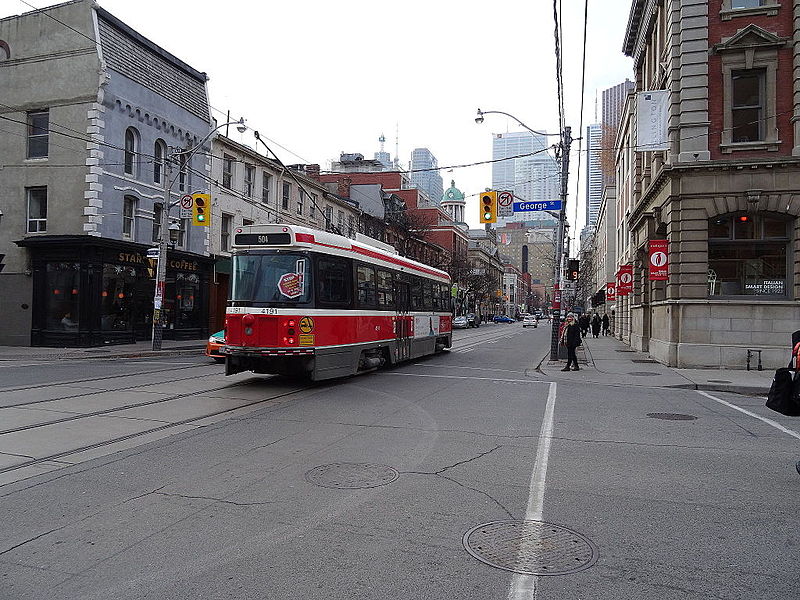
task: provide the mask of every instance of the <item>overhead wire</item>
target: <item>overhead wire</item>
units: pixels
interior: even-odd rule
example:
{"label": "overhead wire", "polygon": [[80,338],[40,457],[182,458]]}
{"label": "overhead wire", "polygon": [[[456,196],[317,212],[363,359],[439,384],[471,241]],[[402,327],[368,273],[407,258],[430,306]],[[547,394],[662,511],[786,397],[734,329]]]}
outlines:
{"label": "overhead wire", "polygon": [[[581,166],[584,116],[585,96],[586,57],[587,43],[588,17],[588,0],[584,0],[584,16],[583,39],[581,79],[579,130],[577,164],[576,177],[575,208],[574,224],[577,231],[578,213],[578,200],[580,188],[580,180]],[[589,175],[587,166],[587,191],[585,199],[587,207],[587,216],[589,213],[589,190],[588,179]],[[591,147],[591,138],[589,138],[586,143]],[[591,160],[591,156],[587,156],[587,163]]]}

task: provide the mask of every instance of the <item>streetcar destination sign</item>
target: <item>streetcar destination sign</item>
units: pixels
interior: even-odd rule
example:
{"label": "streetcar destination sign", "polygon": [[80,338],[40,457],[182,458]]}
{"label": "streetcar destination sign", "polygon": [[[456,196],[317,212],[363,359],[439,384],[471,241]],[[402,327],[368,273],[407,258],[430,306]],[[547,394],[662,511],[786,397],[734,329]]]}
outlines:
{"label": "streetcar destination sign", "polygon": [[554,210],[560,210],[562,205],[561,200],[547,200],[545,201],[537,201],[515,202],[513,204],[513,211],[516,212],[537,211]]}

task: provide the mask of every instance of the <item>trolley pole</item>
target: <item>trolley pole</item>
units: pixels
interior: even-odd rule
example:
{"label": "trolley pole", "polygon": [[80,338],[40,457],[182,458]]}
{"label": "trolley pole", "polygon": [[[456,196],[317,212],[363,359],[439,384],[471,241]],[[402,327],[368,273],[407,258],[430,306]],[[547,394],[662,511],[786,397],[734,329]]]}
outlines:
{"label": "trolley pole", "polygon": [[559,220],[555,253],[553,308],[552,323],[550,360],[558,360],[559,337],[562,309],[563,283],[563,271],[562,264],[564,256],[565,229],[567,212],[566,212],[568,189],[568,180],[570,149],[572,141],[571,132],[571,127],[565,126],[562,137],[561,146],[561,208],[559,212]]}

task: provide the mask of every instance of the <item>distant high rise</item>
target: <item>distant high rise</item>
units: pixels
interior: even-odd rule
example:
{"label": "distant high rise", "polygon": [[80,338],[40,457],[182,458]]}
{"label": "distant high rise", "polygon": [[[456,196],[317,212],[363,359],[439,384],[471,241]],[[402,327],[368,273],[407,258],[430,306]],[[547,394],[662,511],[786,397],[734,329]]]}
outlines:
{"label": "distant high rise", "polygon": [[587,126],[586,131],[587,170],[586,185],[586,225],[591,226],[596,224],[599,207],[601,202],[603,185],[603,175],[601,167],[603,142],[602,127],[600,123]]}
{"label": "distant high rise", "polygon": [[385,151],[385,144],[386,138],[382,133],[378,140],[380,144],[380,150],[374,154],[374,159],[380,162],[388,170],[392,169],[394,165],[392,164],[391,157],[389,153]]}
{"label": "distant high rise", "polygon": [[443,180],[437,169],[438,165],[438,161],[428,148],[417,148],[413,150],[411,157],[411,170],[410,174],[412,185],[425,192],[437,204],[441,202],[443,191]]}
{"label": "distant high rise", "polygon": [[602,139],[603,147],[606,148],[602,162],[603,180],[603,185],[613,185],[615,181],[615,172],[613,166],[613,148],[625,101],[629,93],[635,90],[635,83],[627,79],[624,82],[602,91]]}
{"label": "distant high rise", "polygon": [[[529,132],[512,132],[493,135],[493,160],[499,161],[492,164],[492,189],[512,192],[517,200],[524,201],[558,199],[560,182],[558,162],[546,151],[547,145],[547,137]],[[512,207],[499,209],[499,226],[512,222],[529,221],[537,221],[541,215],[535,212],[521,213],[512,213]],[[508,159],[514,156],[520,158]]]}

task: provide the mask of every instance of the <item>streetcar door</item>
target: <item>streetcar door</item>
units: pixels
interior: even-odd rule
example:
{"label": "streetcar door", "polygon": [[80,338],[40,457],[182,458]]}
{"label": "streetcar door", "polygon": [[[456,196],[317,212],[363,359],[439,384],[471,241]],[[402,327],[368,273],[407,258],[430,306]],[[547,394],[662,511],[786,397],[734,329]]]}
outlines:
{"label": "streetcar door", "polygon": [[399,281],[395,280],[395,299],[397,310],[395,322],[395,332],[397,344],[397,361],[408,360],[411,356],[411,350],[412,330],[411,321],[412,317],[408,315],[410,308],[410,286],[408,282]]}

